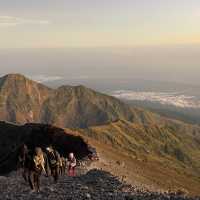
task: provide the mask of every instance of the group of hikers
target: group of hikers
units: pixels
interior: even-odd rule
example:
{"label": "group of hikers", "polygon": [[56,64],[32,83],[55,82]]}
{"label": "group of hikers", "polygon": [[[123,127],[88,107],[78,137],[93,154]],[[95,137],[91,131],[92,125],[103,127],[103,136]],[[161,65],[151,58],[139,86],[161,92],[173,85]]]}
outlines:
{"label": "group of hikers", "polygon": [[46,177],[52,176],[55,182],[55,184],[58,180],[60,175],[64,175],[66,174],[69,176],[75,176],[76,160],[74,153],[70,152],[68,158],[62,157],[60,155],[56,149],[51,146],[51,145],[43,149],[40,147],[36,147],[32,150],[28,149],[27,145],[25,144],[24,143],[20,149],[18,157],[18,167],[23,170],[22,171],[22,175],[25,181],[28,182],[32,190],[39,192],[40,190],[40,178],[43,173]]}

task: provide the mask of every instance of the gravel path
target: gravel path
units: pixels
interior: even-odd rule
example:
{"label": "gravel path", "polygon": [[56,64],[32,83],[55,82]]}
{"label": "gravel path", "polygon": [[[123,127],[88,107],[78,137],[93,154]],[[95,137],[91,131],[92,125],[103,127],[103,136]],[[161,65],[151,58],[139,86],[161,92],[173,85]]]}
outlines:
{"label": "gravel path", "polygon": [[[154,193],[149,192],[144,190],[142,191],[136,188],[123,184],[115,177],[106,172],[97,170],[90,170],[87,174],[77,177],[61,177],[58,183],[54,184],[52,180],[49,178],[42,177],[42,183],[41,192],[39,193],[32,192],[28,186],[23,180],[22,178],[14,173],[8,177],[0,177],[0,200],[85,200],[89,199],[94,200],[149,200],[153,199],[158,200],[194,200],[191,198],[187,198],[182,196],[166,194]],[[193,198],[197,200],[200,200],[200,198]]]}

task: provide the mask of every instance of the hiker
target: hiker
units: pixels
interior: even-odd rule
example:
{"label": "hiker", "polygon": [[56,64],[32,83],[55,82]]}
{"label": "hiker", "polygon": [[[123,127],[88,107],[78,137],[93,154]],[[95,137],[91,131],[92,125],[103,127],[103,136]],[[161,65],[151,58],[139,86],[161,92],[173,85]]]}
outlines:
{"label": "hiker", "polygon": [[26,183],[28,180],[28,165],[27,167],[28,157],[29,151],[27,146],[28,145],[24,144],[20,147],[19,151],[18,160],[18,168],[22,169],[22,176],[24,179]]}
{"label": "hiker", "polygon": [[47,173],[45,167],[45,157],[41,148],[40,147],[36,147],[31,157],[33,157],[32,158],[29,163],[29,183],[32,190],[35,191],[39,192],[40,190],[40,177],[43,171],[46,175]]}
{"label": "hiker", "polygon": [[62,156],[63,169],[63,174],[65,175],[67,163],[67,158],[63,157]]}
{"label": "hiker", "polygon": [[75,176],[76,161],[76,159],[74,155],[74,153],[70,153],[69,155],[68,162],[68,176]]}
{"label": "hiker", "polygon": [[64,175],[65,174],[66,162],[66,158],[62,157],[60,159],[60,175]]}
{"label": "hiker", "polygon": [[53,176],[55,183],[58,181],[60,169],[60,154],[55,150],[54,150],[52,146],[50,146],[46,148],[47,152],[47,156],[48,158],[49,164],[51,171],[51,175]]}
{"label": "hiker", "polygon": [[60,156],[59,163],[59,175],[62,176],[63,175],[62,170],[63,166],[62,159]]}

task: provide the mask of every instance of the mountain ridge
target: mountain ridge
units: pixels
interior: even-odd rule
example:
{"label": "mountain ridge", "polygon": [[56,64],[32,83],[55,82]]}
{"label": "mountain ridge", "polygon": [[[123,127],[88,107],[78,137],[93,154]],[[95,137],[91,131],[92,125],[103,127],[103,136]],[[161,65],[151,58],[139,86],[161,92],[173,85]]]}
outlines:
{"label": "mountain ridge", "polygon": [[0,120],[4,120],[16,123],[37,122],[53,124],[62,127],[67,127],[76,128],[87,127],[93,125],[100,125],[120,119],[124,119],[130,121],[148,121],[143,112],[143,120],[139,115],[141,114],[138,109],[134,109],[117,99],[108,95],[97,92],[82,85],[76,86],[62,86],[56,89],[51,89],[46,86],[31,80],[20,74],[10,74],[0,78]]}

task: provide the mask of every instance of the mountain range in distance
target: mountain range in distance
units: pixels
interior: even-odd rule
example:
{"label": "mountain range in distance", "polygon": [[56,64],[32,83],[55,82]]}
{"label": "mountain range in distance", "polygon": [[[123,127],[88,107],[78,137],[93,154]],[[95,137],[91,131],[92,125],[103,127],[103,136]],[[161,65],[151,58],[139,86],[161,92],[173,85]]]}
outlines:
{"label": "mountain range in distance", "polygon": [[[49,124],[63,128],[69,132],[74,132],[84,138],[90,143],[97,148],[98,152],[105,163],[100,166],[104,168],[117,176],[120,170],[116,171],[116,165],[111,163],[115,163],[119,161],[123,161],[126,167],[121,166],[121,173],[128,174],[128,178],[130,182],[135,178],[144,184],[149,184],[166,189],[172,187],[181,187],[187,190],[192,194],[197,195],[200,190],[200,126],[186,123],[166,117],[161,116],[148,110],[129,105],[114,97],[95,91],[83,86],[63,86],[53,89],[42,84],[29,79],[22,75],[18,74],[10,74],[0,78],[0,120],[14,123],[19,125],[29,123],[36,123]],[[9,137],[1,126],[0,142],[9,143]]]}
{"label": "mountain range in distance", "polygon": [[185,83],[146,80],[131,78],[89,78],[86,76],[79,77],[71,79],[68,79],[64,77],[53,77],[48,77],[42,78],[37,76],[32,78],[34,78],[54,88],[60,85],[70,83],[76,85],[81,83],[89,87],[115,97],[119,98],[126,103],[132,106],[140,107],[155,112],[164,116],[184,121],[190,123],[196,124],[200,124],[200,86],[198,85],[187,84]]}

